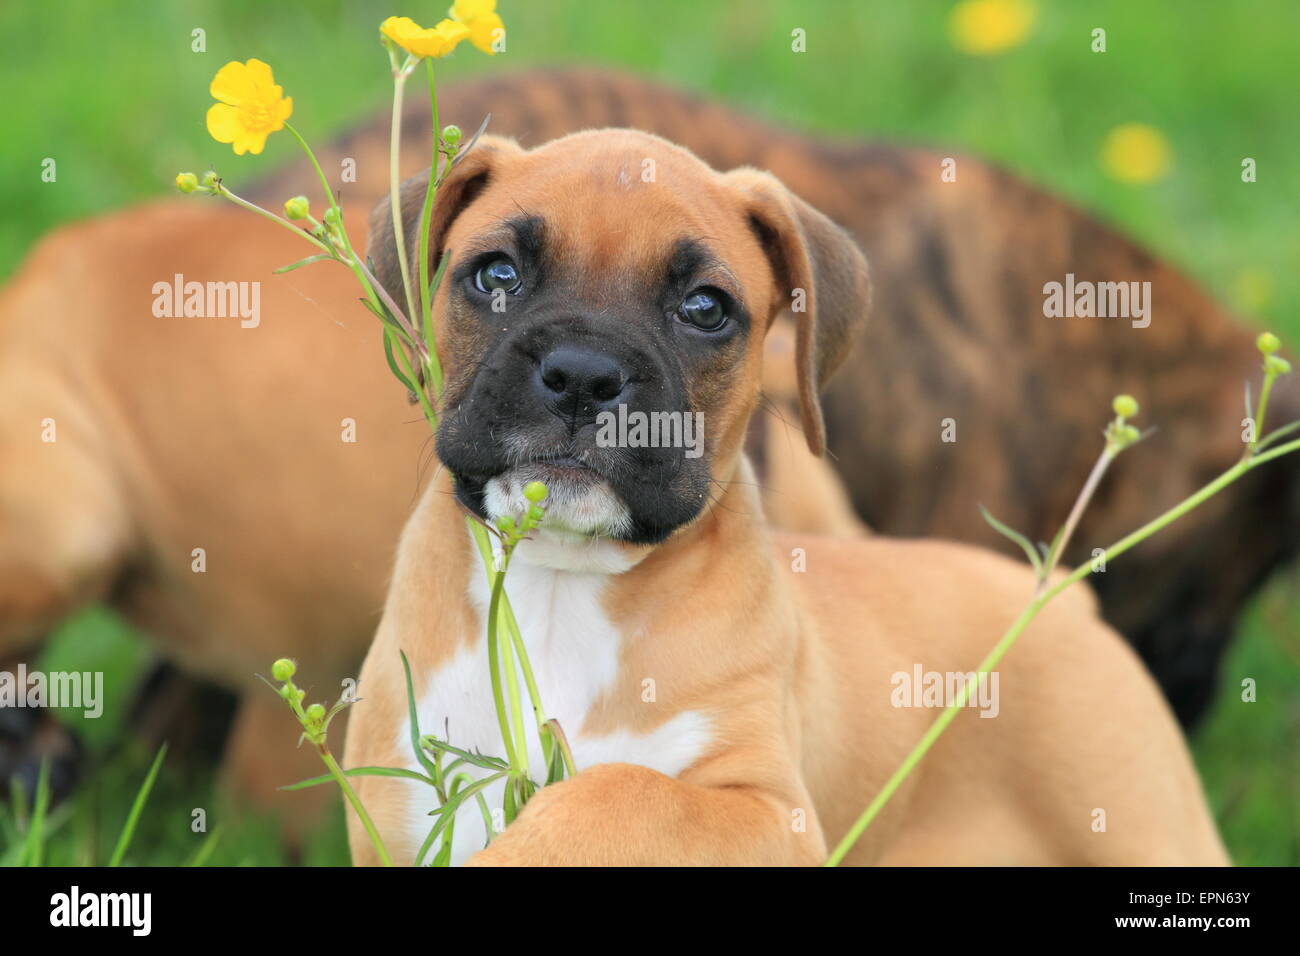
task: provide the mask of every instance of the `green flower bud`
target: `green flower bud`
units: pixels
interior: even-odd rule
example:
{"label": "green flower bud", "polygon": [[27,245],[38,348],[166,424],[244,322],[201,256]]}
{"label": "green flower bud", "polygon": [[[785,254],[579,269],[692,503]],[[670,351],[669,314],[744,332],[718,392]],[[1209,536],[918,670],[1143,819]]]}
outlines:
{"label": "green flower bud", "polygon": [[516,521],[511,515],[503,515],[498,518],[496,522],[498,529],[504,533],[509,534],[515,530],[516,526]]}
{"label": "green flower bud", "polygon": [[524,489],[524,497],[534,504],[538,504],[547,496],[548,492],[547,486],[543,483],[539,481],[532,481],[527,484]]}
{"label": "green flower bud", "polygon": [[338,225],[341,217],[339,208],[331,207],[324,213],[323,220],[325,224],[332,227]]}
{"label": "green flower bud", "polygon": [[1289,374],[1292,369],[1291,365],[1288,360],[1276,355],[1268,355],[1265,360],[1265,369],[1266,373],[1275,374]]}
{"label": "green flower bud", "polygon": [[450,148],[455,149],[459,144],[462,137],[462,130],[457,126],[453,124],[449,124],[443,128],[441,136],[444,143]]}
{"label": "green flower bud", "polygon": [[1112,404],[1113,409],[1117,416],[1124,418],[1131,418],[1136,416],[1139,412],[1139,406],[1136,400],[1131,396],[1126,394],[1122,394],[1115,397]]}
{"label": "green flower bud", "polygon": [[216,172],[211,170],[204,173],[201,179],[201,183],[204,188],[213,189],[219,184],[220,178]]}
{"label": "green flower bud", "polygon": [[292,678],[296,671],[296,666],[293,660],[287,659],[279,659],[273,665],[272,670],[272,674],[275,680],[282,682],[286,682]]}
{"label": "green flower bud", "polygon": [[192,173],[185,172],[177,175],[175,181],[176,186],[182,193],[189,194],[195,192],[199,186],[198,178]]}
{"label": "green flower bud", "polygon": [[296,196],[285,201],[284,206],[285,215],[291,220],[300,220],[306,218],[310,213],[309,200],[304,196]]}
{"label": "green flower bud", "polygon": [[1129,425],[1124,425],[1120,430],[1120,438],[1124,445],[1130,445],[1139,441],[1141,436],[1139,431],[1135,426]]}
{"label": "green flower bud", "polygon": [[325,707],[319,703],[315,703],[306,708],[306,715],[310,721],[315,722],[323,721],[326,713]]}
{"label": "green flower bud", "polygon": [[1256,344],[1260,352],[1267,356],[1277,352],[1280,348],[1281,344],[1277,336],[1270,332],[1263,332],[1257,337]]}
{"label": "green flower bud", "polygon": [[545,513],[545,509],[540,504],[535,504],[529,508],[529,517],[534,524],[542,519]]}

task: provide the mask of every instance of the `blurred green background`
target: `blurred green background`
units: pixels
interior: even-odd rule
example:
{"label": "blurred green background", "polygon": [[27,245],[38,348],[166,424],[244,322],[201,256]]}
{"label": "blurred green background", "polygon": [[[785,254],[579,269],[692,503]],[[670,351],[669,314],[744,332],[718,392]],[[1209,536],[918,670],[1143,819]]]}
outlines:
{"label": "blurred green background", "polygon": [[[468,48],[438,65],[441,78],[540,64],[604,63],[635,69],[711,94],[753,113],[808,131],[947,146],[983,156],[1077,201],[1175,262],[1251,322],[1300,339],[1300,234],[1294,227],[1300,179],[1300,117],[1295,107],[1300,5],[1291,0],[1037,2],[1026,34],[995,55],[974,55],[953,42],[953,3],[892,0],[499,0],[509,31],[508,53],[491,60]],[[166,192],[176,171],[219,165],[230,182],[251,180],[292,155],[290,137],[272,137],[264,155],[238,158],[208,138],[203,123],[211,77],[228,59],[264,58],[295,102],[294,124],[315,141],[384,105],[390,84],[375,28],[389,14],[406,14],[428,25],[444,14],[445,4],[286,0],[160,2],[79,0],[50,7],[27,1],[0,7],[0,88],[5,91],[0,177],[0,278],[10,274],[33,243],[57,224]],[[1249,611],[1226,667],[1222,697],[1193,746],[1226,839],[1239,864],[1298,864],[1300,858],[1300,595],[1293,573],[1274,583]],[[103,859],[152,755],[120,733],[122,715],[111,713],[89,730],[101,768],[62,815],[48,857],[56,862]],[[165,769],[132,853],[136,863],[176,863],[193,856],[189,808],[209,805],[211,780]],[[136,637],[104,611],[91,611],[61,629],[49,658],[97,646],[121,681],[137,679],[148,656]],[[1168,154],[1167,170],[1147,183],[1126,183],[1109,174],[1100,157],[1108,132],[1129,122],[1147,124]],[[254,821],[226,831],[211,860],[220,863],[282,862],[283,857]],[[347,858],[337,822],[305,855],[306,862],[340,862]],[[58,160],[57,186],[39,179],[45,156]],[[1240,701],[1240,680],[1257,679],[1259,702]],[[791,55],[791,30],[806,30],[807,53]],[[1258,161],[1258,182],[1241,182],[1242,158]],[[1092,29],[1106,29],[1107,52],[1090,51]],[[206,53],[191,52],[193,29],[206,30]]]}

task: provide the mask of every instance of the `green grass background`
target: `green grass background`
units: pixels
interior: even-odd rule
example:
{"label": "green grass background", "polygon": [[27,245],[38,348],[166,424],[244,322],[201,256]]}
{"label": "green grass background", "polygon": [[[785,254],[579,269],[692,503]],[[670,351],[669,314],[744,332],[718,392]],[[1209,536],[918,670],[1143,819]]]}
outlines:
{"label": "green grass background", "polygon": [[[493,61],[468,47],[438,67],[442,78],[529,64],[605,63],[646,71],[795,127],[850,136],[946,145],[983,155],[1079,202],[1179,264],[1250,321],[1300,342],[1300,233],[1294,228],[1300,180],[1300,120],[1295,107],[1300,5],[1291,0],[1112,0],[1040,2],[1037,23],[1027,42],[995,58],[975,58],[954,50],[946,33],[950,2],[887,0],[499,0],[510,31],[508,53]],[[237,158],[207,137],[203,124],[211,75],[229,59],[263,58],[295,101],[294,124],[315,141],[383,104],[390,88],[376,25],[392,12],[433,23],[446,4],[286,0],[63,2],[54,7],[27,0],[0,7],[0,130],[0,278],[10,273],[39,236],[57,224],[165,192],[175,172],[218,166],[231,182],[247,181],[292,155],[289,137],[273,137],[264,156]],[[1226,838],[1238,863],[1300,864],[1300,605],[1293,573],[1273,585],[1248,613],[1227,665],[1222,697],[1193,747]],[[112,713],[90,731],[102,768],[66,814],[48,854],[55,862],[104,858],[96,843],[123,817],[151,755],[123,735]],[[136,863],[179,863],[195,852],[188,811],[211,800],[210,780],[164,771],[131,856]],[[1106,130],[1136,120],[1162,130],[1174,152],[1170,174],[1154,186],[1132,187],[1106,179],[1096,157]],[[138,672],[143,654],[137,638],[105,612],[91,612],[64,626],[49,653],[83,662],[86,648],[96,648],[123,682]],[[280,853],[252,823],[227,832],[212,861],[231,864],[280,862]],[[345,860],[337,821],[305,857],[310,863]],[[1088,35],[1095,26],[1108,30],[1108,53],[1092,54]],[[1247,155],[1258,161],[1258,183],[1240,182],[1240,161]],[[1258,702],[1242,703],[1238,685],[1247,676],[1258,681]],[[807,53],[790,53],[790,30],[807,30]],[[40,182],[43,158],[58,160],[58,182]],[[206,30],[206,53],[190,51],[193,29]]]}

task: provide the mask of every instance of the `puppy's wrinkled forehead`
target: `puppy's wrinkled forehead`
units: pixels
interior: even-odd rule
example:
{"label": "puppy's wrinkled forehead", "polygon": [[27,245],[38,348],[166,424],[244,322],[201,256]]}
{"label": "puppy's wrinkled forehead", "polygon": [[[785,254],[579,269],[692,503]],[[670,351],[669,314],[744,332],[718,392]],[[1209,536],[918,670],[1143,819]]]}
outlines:
{"label": "puppy's wrinkled forehead", "polygon": [[460,255],[504,247],[539,261],[564,264],[565,278],[583,298],[598,304],[603,299],[642,292],[638,285],[677,278],[708,282],[743,300],[745,290],[770,277],[763,251],[748,228],[742,204],[717,173],[691,154],[656,137],[634,131],[578,133],[519,156],[503,165],[448,234],[448,245]]}

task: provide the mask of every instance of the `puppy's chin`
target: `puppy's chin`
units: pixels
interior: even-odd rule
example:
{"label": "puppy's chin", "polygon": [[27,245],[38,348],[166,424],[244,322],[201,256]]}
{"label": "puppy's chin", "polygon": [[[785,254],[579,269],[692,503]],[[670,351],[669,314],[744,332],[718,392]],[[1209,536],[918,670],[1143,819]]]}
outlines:
{"label": "puppy's chin", "polygon": [[622,539],[632,531],[633,521],[630,512],[608,483],[593,472],[581,469],[556,468],[545,464],[529,464],[514,468],[487,481],[483,497],[484,509],[491,520],[507,515],[519,519],[530,506],[522,491],[529,482],[542,481],[548,489],[544,528],[558,537],[577,539],[603,538]]}
{"label": "puppy's chin", "polygon": [[556,570],[603,574],[621,574],[637,564],[649,549],[628,544],[621,540],[633,525],[629,511],[606,482],[593,473],[566,475],[546,466],[521,466],[489,480],[483,494],[484,509],[492,520],[506,514],[519,519],[529,505],[523,495],[523,489],[530,481],[539,480],[547,484],[546,515],[542,527],[519,545],[519,558],[527,563]]}

